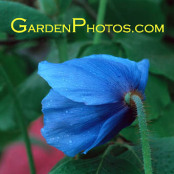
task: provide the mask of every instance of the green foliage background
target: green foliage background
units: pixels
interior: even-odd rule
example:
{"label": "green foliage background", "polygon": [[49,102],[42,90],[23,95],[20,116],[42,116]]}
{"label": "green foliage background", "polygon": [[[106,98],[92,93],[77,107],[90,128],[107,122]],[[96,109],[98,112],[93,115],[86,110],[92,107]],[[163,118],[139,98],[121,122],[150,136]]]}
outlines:
{"label": "green foliage background", "polygon": [[[36,74],[38,61],[47,59],[51,62],[61,62],[75,57],[79,58],[87,55],[96,54],[109,54],[137,61],[147,57],[150,61],[150,73],[148,83],[146,90],[146,100],[145,104],[147,112],[148,126],[150,130],[152,154],[154,173],[161,174],[167,174],[174,173],[174,149],[174,66],[174,1],[166,0],[108,0],[105,18],[105,23],[123,25],[128,23],[134,26],[137,24],[165,24],[165,33],[131,33],[127,34],[123,33],[112,33],[109,35],[103,32],[101,43],[96,45],[93,44],[94,33],[87,33],[84,28],[79,28],[76,33],[57,34],[53,33],[45,34],[35,34],[29,33],[17,34],[12,31],[10,27],[11,21],[15,18],[20,17],[28,19],[27,24],[50,24],[59,23],[72,24],[72,18],[78,17],[86,19],[87,23],[91,25],[96,23],[99,0],[28,0],[4,1],[0,0],[0,63],[5,70],[13,86],[25,116],[25,121],[27,125],[36,119],[41,116],[41,99],[48,93],[49,89],[48,85]],[[54,174],[58,173],[65,174],[71,173],[82,174],[91,174],[95,173],[102,174],[112,173],[125,174],[129,173],[134,174],[138,174],[143,173],[142,161],[139,144],[140,140],[136,120],[130,127],[126,128],[120,132],[119,136],[114,139],[112,145],[109,143],[93,150],[86,156],[80,155],[77,159],[65,157],[49,174]],[[16,117],[15,109],[15,104],[8,90],[7,86],[0,73],[0,151],[2,152],[6,145],[14,141],[21,140],[21,132]]]}

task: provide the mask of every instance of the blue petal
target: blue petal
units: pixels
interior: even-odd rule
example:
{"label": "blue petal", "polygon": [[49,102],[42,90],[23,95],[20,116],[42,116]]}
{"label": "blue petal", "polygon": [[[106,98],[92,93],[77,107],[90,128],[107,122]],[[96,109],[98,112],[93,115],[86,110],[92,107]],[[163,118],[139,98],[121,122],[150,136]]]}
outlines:
{"label": "blue petal", "polygon": [[140,71],[141,75],[140,82],[139,83],[138,90],[143,93],[144,93],[148,78],[149,63],[149,60],[147,59],[143,59],[143,60],[137,63],[139,71]]}
{"label": "blue petal", "polygon": [[113,138],[116,136],[114,135],[117,135],[123,128],[127,127],[135,120],[136,116],[134,111],[129,109],[129,110],[122,115],[120,120],[120,124],[118,121],[117,123],[114,128],[114,129],[111,130],[109,134],[108,132],[108,135],[105,137],[104,138],[98,145],[101,145],[107,142]]}
{"label": "blue petal", "polygon": [[118,112],[123,106],[120,102],[120,105],[110,104],[94,106],[85,105],[82,103],[77,103],[70,100],[60,95],[56,91],[51,90],[47,96],[42,101],[44,117],[44,126],[41,131],[47,142],[49,144],[53,146],[62,151],[69,156],[74,156],[78,153],[91,147],[101,133],[101,130],[105,130],[101,127],[106,124],[106,120],[111,117],[114,113]]}
{"label": "blue petal", "polygon": [[124,128],[130,125],[135,119],[135,114],[134,114],[129,110],[127,106],[125,106],[125,107],[112,116],[106,120],[102,126],[96,139],[91,146],[87,149],[86,149],[84,153],[86,154],[89,150],[97,146],[105,143],[111,139],[116,135]]}
{"label": "blue petal", "polygon": [[49,63],[45,61],[39,64],[39,69],[38,73],[46,80],[53,89],[62,95],[74,101],[79,102],[83,102],[88,105],[97,105],[111,103],[118,103],[123,100],[124,94],[132,90],[137,89],[140,79],[140,73],[136,63],[132,61],[107,55],[94,55],[86,57],[79,59],[74,59],[61,64],[57,64]]}

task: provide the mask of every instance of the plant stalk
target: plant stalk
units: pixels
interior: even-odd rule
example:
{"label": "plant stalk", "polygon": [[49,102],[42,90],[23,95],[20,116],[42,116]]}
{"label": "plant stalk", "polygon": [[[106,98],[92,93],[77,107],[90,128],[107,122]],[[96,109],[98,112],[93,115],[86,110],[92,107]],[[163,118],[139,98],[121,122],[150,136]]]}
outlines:
{"label": "plant stalk", "polygon": [[18,99],[12,84],[5,71],[3,67],[2,66],[1,64],[0,66],[0,71],[2,76],[6,82],[8,87],[9,91],[10,92],[15,104],[16,114],[19,125],[24,139],[26,149],[28,157],[28,158],[30,169],[31,174],[35,174],[35,169],[32,153],[31,149],[31,145],[29,137],[27,132],[27,128],[25,124],[24,115]]}
{"label": "plant stalk", "polygon": [[[107,3],[108,0],[100,0],[100,2],[98,12],[96,25],[103,24],[104,22],[104,18],[106,9]],[[99,44],[101,39],[101,33],[95,32],[94,37],[93,44]]]}

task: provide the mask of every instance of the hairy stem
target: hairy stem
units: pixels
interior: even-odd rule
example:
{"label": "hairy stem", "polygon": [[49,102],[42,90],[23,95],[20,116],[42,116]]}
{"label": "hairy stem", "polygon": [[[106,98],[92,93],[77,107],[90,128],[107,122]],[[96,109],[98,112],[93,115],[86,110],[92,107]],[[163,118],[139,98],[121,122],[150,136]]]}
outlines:
{"label": "hairy stem", "polygon": [[151,156],[151,152],[149,143],[149,139],[148,135],[149,136],[146,120],[146,116],[145,112],[141,98],[137,95],[132,94],[130,99],[135,105],[136,106],[138,119],[140,132],[142,147],[142,151],[144,164],[144,168],[145,174],[152,174],[152,167]]}
{"label": "hairy stem", "polygon": [[21,107],[16,94],[15,92],[12,84],[8,77],[8,76],[5,71],[3,67],[2,66],[1,64],[0,66],[0,72],[2,76],[6,82],[12,97],[14,101],[15,105],[16,114],[19,125],[24,139],[25,144],[28,157],[28,159],[30,167],[31,174],[35,174],[35,169],[32,153],[31,149],[31,145],[27,131],[27,128],[25,124],[24,115]]}
{"label": "hairy stem", "polygon": [[[100,2],[98,12],[96,25],[101,24],[105,23],[104,22],[105,11],[106,11],[107,0],[100,0]],[[97,32],[95,32],[93,43],[96,44],[100,43],[101,38],[101,34]]]}

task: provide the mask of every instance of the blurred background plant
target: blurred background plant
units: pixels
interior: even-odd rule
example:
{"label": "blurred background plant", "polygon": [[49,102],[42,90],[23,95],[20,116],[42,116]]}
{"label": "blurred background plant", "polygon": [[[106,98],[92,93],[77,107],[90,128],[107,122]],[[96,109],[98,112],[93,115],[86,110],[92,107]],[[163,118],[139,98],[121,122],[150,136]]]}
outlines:
{"label": "blurred background plant", "polygon": [[[174,83],[174,1],[170,0],[108,0],[105,13],[105,23],[110,24],[131,24],[133,28],[137,24],[165,24],[165,32],[163,33],[109,33],[102,33],[100,42],[94,45],[94,33],[91,32],[87,33],[85,28],[79,27],[76,33],[71,33],[59,34],[55,33],[43,34],[14,34],[10,28],[10,24],[13,19],[17,17],[22,17],[28,19],[33,23],[51,24],[55,23],[72,24],[72,17],[85,18],[88,24],[91,26],[96,23],[99,0],[12,0],[14,1],[0,0],[0,63],[12,87],[17,100],[22,110],[24,123],[27,127],[34,124],[33,122],[40,117],[41,121],[41,101],[48,92],[50,87],[37,75],[37,66],[39,61],[48,59],[51,62],[62,62],[74,58],[79,58],[87,55],[96,54],[110,54],[118,57],[122,57],[137,61],[147,57],[150,61],[150,74],[146,91],[146,107],[148,118],[151,137],[152,155],[154,173],[161,174],[168,173],[166,174],[174,173],[174,152],[172,148],[174,145]],[[138,145],[140,141],[137,124],[137,120],[131,126],[121,131],[118,137],[114,141],[92,151],[86,156],[81,155],[76,160],[67,157],[50,172],[51,174],[59,173],[63,174],[74,173],[78,174],[87,173],[113,173],[116,171],[119,173],[142,173],[142,161]],[[19,173],[23,174],[29,172],[25,160],[19,164],[19,158],[26,159],[25,152],[22,145],[15,145],[23,140],[22,134],[16,109],[16,101],[9,89],[9,85],[0,72],[0,155],[1,159],[0,164],[0,173],[4,174]],[[41,138],[30,136],[32,145],[37,174],[50,160],[54,160],[47,169],[41,172],[42,174],[46,173],[63,157],[62,153],[54,149],[53,153],[49,150],[50,154],[44,154],[47,153],[43,149],[46,145]],[[43,158],[39,159],[41,155],[45,155]],[[41,165],[38,164],[41,159]]]}

